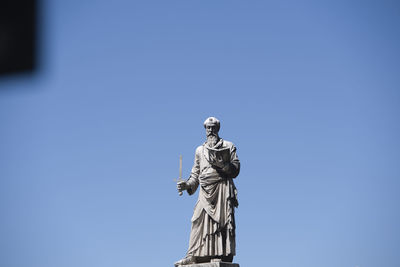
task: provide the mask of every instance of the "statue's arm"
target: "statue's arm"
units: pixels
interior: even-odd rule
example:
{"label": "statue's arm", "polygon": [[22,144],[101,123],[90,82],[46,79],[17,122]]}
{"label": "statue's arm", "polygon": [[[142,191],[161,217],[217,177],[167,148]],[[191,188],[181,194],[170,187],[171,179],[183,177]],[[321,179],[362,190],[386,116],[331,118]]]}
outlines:
{"label": "statue's arm", "polygon": [[240,162],[237,155],[236,148],[233,144],[232,145],[230,148],[230,153],[231,155],[230,162],[225,165],[222,169],[223,172],[230,178],[236,178],[238,175],[240,171]]}
{"label": "statue's arm", "polygon": [[194,194],[197,189],[199,182],[198,178],[200,173],[200,148],[197,148],[196,150],[194,164],[192,168],[190,176],[186,182],[187,186],[187,191],[189,195],[190,195]]}

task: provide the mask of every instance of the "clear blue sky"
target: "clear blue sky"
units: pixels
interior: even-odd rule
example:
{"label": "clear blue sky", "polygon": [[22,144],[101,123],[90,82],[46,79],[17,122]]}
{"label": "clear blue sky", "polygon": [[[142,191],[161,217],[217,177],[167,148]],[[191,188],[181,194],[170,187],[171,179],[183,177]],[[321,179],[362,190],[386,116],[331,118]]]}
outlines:
{"label": "clear blue sky", "polygon": [[183,154],[184,176],[188,176],[193,160],[195,148],[204,141],[203,120],[210,115],[221,119],[221,137],[236,143],[243,170],[236,181],[240,203],[237,213],[237,261],[241,266],[302,267],[400,267],[400,161],[400,4],[396,1],[240,1],[236,0],[132,1],[80,1],[42,0],[40,70],[33,75],[16,75],[0,78],[0,267],[150,267],[169,266],[186,254],[191,216],[197,195],[178,197],[173,179],[178,176],[179,154]]}

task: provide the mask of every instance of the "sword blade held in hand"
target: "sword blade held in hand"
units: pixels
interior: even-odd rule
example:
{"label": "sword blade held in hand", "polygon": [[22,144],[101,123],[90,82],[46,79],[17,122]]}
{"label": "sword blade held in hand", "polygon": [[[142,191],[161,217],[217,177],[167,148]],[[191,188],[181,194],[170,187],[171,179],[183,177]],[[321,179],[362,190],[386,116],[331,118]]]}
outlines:
{"label": "sword blade held in hand", "polygon": [[[179,162],[179,177],[178,179],[174,179],[174,181],[178,183],[178,182],[185,181],[182,178],[182,155],[180,155]],[[181,191],[179,191],[179,195],[182,196],[183,192]]]}

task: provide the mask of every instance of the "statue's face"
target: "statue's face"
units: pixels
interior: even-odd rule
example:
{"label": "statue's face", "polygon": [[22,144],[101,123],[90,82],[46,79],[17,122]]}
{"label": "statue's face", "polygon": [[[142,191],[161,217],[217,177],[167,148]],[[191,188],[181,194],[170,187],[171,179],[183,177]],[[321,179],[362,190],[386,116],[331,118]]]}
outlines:
{"label": "statue's face", "polygon": [[206,128],[206,133],[207,137],[211,135],[218,136],[218,129],[216,125],[206,125],[205,130]]}

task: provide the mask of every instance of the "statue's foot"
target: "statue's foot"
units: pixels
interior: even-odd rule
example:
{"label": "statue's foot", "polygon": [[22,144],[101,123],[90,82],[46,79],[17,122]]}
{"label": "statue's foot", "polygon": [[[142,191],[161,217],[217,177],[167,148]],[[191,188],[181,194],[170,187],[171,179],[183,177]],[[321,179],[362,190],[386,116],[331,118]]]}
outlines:
{"label": "statue's foot", "polygon": [[186,256],[186,257],[174,263],[175,267],[177,267],[183,265],[187,265],[196,263],[195,258],[196,257],[190,256]]}

